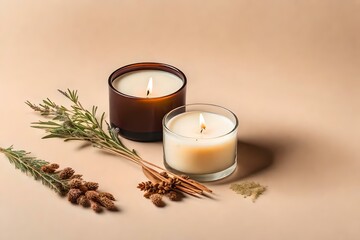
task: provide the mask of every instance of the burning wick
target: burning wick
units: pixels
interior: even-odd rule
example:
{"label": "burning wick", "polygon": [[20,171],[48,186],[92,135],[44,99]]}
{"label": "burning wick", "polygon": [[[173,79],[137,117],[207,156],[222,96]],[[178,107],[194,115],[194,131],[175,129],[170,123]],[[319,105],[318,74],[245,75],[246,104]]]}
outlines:
{"label": "burning wick", "polygon": [[148,82],[146,94],[147,97],[152,93],[153,83],[152,77],[151,77]]}
{"label": "burning wick", "polygon": [[200,133],[204,133],[203,132],[206,128],[206,126],[204,118],[202,114],[200,113],[199,119],[200,129],[201,127]]}

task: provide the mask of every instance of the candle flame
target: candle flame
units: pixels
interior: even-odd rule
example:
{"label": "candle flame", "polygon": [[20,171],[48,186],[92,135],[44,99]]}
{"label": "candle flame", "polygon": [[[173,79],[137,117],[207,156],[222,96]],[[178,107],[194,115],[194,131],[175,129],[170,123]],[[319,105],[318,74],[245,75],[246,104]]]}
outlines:
{"label": "candle flame", "polygon": [[199,120],[200,128],[201,128],[200,132],[202,133],[206,128],[205,120],[202,114],[200,112]]}
{"label": "candle flame", "polygon": [[152,92],[153,85],[153,81],[152,77],[151,77],[148,82],[146,94],[148,97]]}

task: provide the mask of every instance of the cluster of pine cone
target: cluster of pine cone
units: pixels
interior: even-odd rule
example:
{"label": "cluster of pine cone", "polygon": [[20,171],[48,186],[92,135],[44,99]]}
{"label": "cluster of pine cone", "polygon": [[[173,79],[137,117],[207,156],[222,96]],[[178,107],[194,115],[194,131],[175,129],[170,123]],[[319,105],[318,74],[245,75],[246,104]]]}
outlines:
{"label": "cluster of pine cone", "polygon": [[169,181],[162,181],[154,183],[150,181],[144,182],[139,183],[137,187],[138,188],[142,191],[144,191],[144,197],[150,199],[153,203],[155,205],[159,207],[163,207],[165,204],[162,199],[164,195],[168,197],[171,201],[176,201],[180,200],[181,196],[180,193],[175,190],[177,185],[181,185],[181,181],[177,178],[172,178],[168,176],[165,172],[161,172],[163,173],[159,173]]}
{"label": "cluster of pine cone", "polygon": [[94,182],[87,182],[82,179],[82,175],[74,174],[76,172],[71,168],[67,167],[60,171],[55,171],[59,168],[59,164],[51,164],[42,166],[41,170],[48,173],[56,173],[60,179],[66,181],[69,188],[67,192],[68,199],[71,203],[80,205],[84,207],[90,207],[96,212],[101,212],[103,209],[103,207],[109,210],[114,211],[118,210],[114,203],[115,199],[113,195],[106,192],[102,192],[98,191],[99,184]]}

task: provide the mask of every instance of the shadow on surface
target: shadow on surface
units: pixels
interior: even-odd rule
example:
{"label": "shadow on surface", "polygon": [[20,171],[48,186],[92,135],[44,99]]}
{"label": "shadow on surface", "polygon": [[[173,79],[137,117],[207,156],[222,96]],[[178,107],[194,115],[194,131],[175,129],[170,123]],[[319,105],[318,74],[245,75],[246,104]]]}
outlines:
{"label": "shadow on surface", "polygon": [[239,141],[237,147],[237,167],[233,173],[228,177],[215,183],[219,184],[226,184],[234,182],[265,169],[269,167],[273,162],[273,152],[266,148],[256,145]]}

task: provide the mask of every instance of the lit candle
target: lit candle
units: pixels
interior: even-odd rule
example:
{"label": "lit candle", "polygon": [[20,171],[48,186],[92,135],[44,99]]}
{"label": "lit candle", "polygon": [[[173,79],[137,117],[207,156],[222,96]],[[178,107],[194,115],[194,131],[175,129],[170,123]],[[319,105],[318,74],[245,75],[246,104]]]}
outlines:
{"label": "lit candle", "polygon": [[118,91],[124,94],[135,97],[144,98],[153,98],[165,96],[173,93],[180,89],[183,85],[183,80],[177,76],[171,73],[159,70],[139,70],[124,74],[116,78],[112,83],[113,87]]}
{"label": "lit candle", "polygon": [[237,118],[233,113],[223,108],[212,105],[201,105],[196,104],[192,105],[188,105],[175,109],[165,116],[163,124],[164,126],[164,146],[165,166],[173,171],[186,174],[197,180],[204,181],[216,180],[224,177],[233,172],[236,167],[237,129]]}
{"label": "lit candle", "polygon": [[109,80],[110,112],[110,122],[111,126],[117,128],[120,134],[126,138],[137,141],[157,141],[162,139],[162,119],[166,113],[175,108],[185,104],[186,88],[186,77],[181,71],[174,67],[169,65],[158,63],[136,63],[118,69],[110,75]]}

